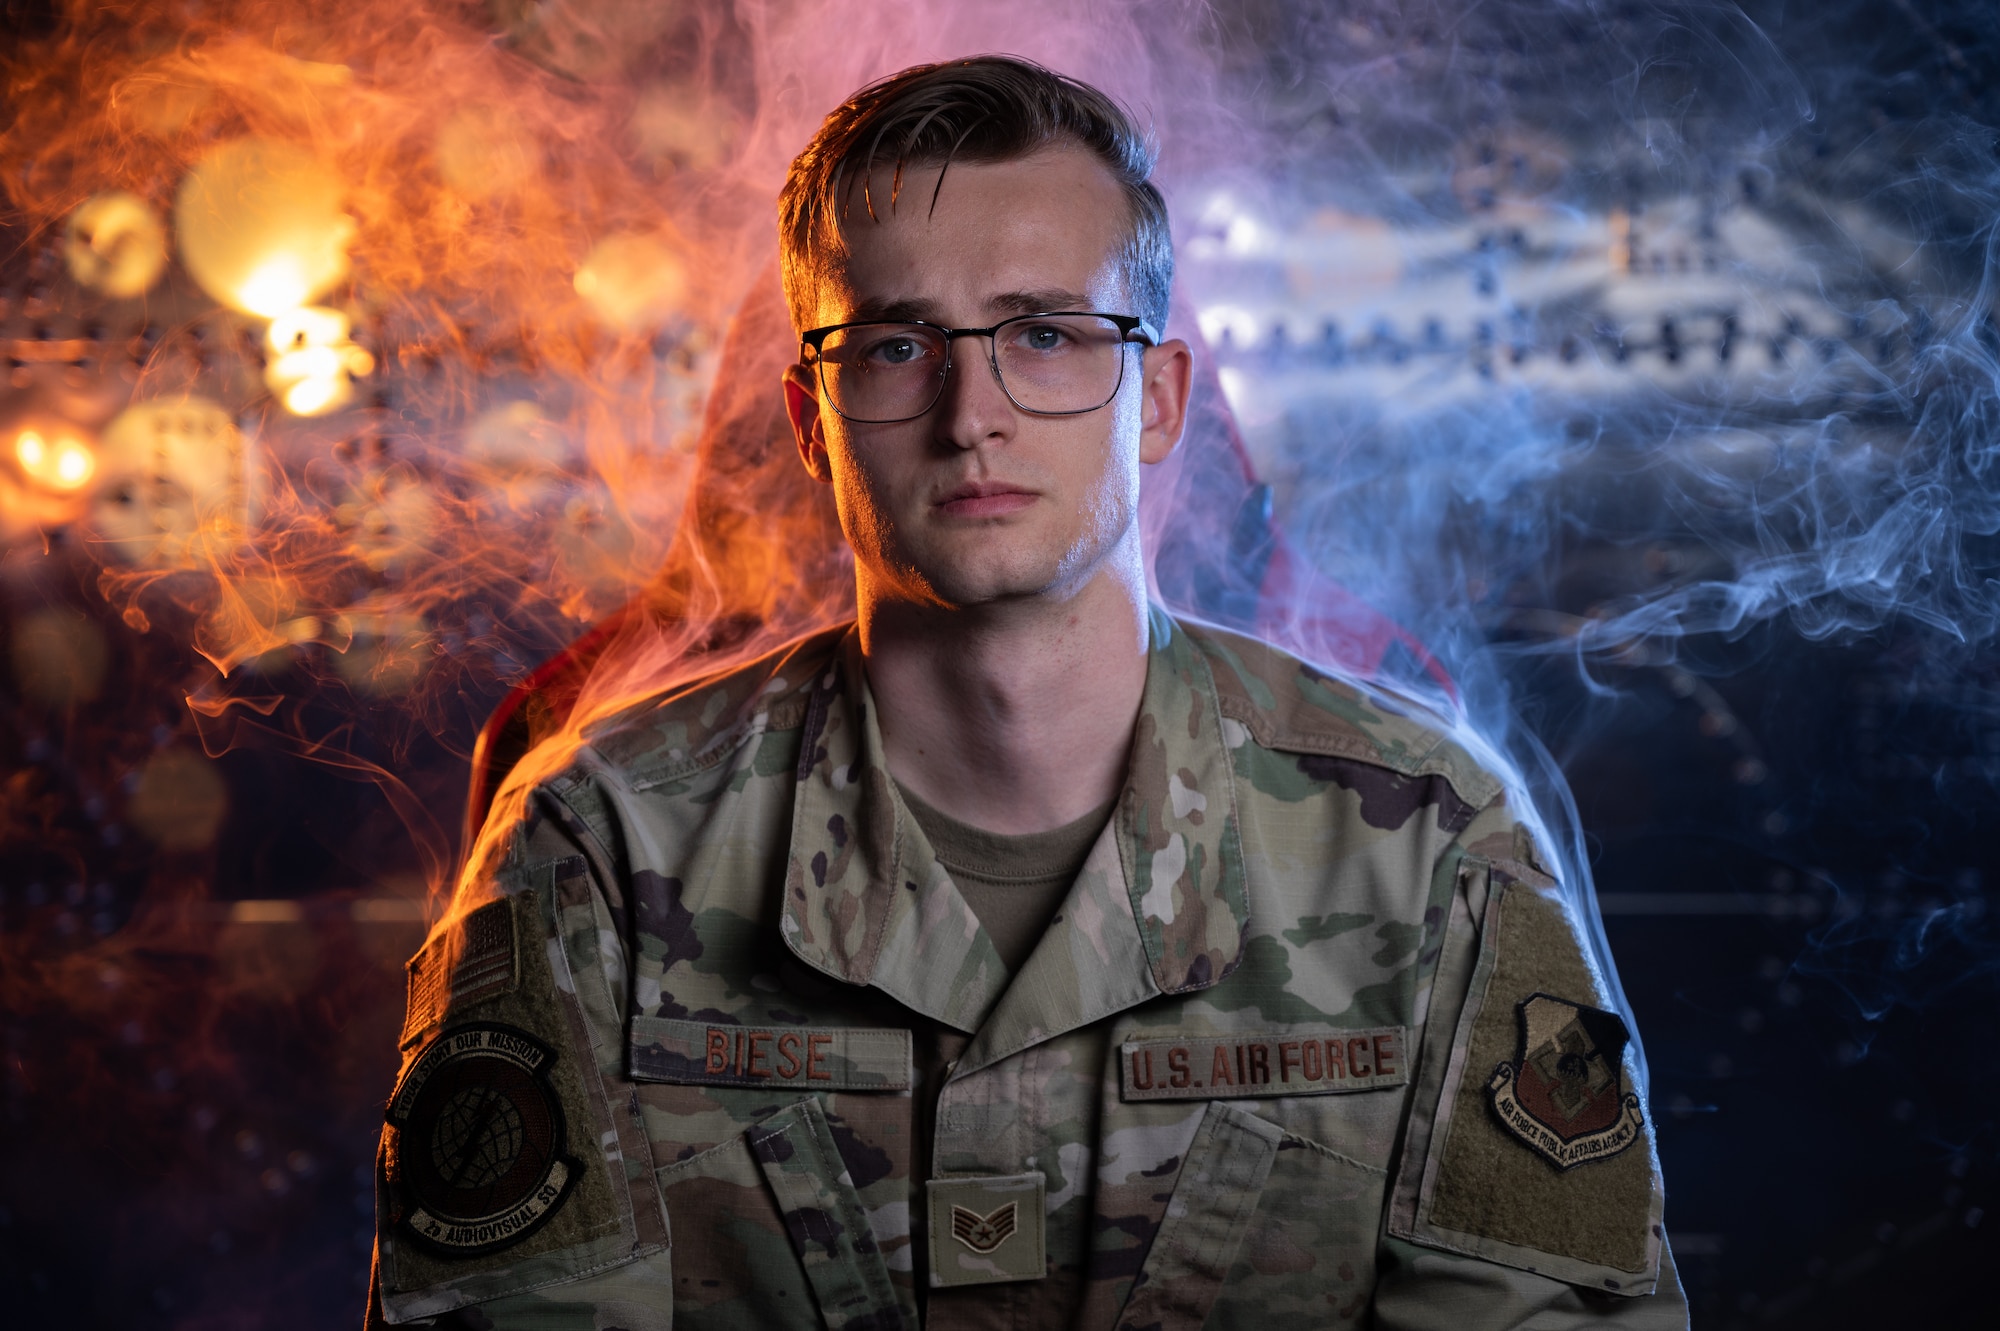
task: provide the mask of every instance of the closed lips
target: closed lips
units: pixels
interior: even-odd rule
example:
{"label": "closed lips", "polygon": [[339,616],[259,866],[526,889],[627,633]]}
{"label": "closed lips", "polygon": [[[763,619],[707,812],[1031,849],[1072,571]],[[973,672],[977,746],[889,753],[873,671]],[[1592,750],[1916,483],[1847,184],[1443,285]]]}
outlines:
{"label": "closed lips", "polygon": [[963,486],[951,492],[940,502],[939,507],[952,515],[967,516],[981,516],[1014,511],[1032,502],[1037,496],[1034,492],[1004,484],[987,483]]}

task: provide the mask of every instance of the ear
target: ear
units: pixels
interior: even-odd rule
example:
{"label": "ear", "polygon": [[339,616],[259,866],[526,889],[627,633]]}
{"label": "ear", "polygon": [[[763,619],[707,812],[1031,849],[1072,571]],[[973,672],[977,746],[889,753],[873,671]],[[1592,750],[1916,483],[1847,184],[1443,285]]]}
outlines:
{"label": "ear", "polygon": [[1140,460],[1147,465],[1164,461],[1180,441],[1186,424],[1191,391],[1193,366],[1192,353],[1187,343],[1176,338],[1142,352],[1142,430],[1140,442]]}
{"label": "ear", "polygon": [[833,476],[827,449],[816,375],[804,363],[795,363],[784,371],[782,382],[786,410],[804,466],[813,478],[823,483],[831,483]]}

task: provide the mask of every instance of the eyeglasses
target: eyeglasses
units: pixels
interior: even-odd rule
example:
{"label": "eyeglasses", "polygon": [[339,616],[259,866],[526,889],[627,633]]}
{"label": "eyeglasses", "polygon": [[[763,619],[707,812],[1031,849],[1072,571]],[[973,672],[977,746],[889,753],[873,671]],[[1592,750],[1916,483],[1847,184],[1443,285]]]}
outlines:
{"label": "eyeglasses", "polygon": [[1038,415],[1072,415],[1092,412],[1111,402],[1122,384],[1126,345],[1157,346],[1159,334],[1140,317],[1089,312],[1051,312],[1018,316],[987,328],[949,328],[913,320],[844,323],[811,330],[802,335],[802,353],[809,348],[825,396],[841,417],[857,423],[898,423],[925,415],[939,400],[951,368],[951,343],[973,335],[990,339],[989,361],[1008,398],[1022,411]]}

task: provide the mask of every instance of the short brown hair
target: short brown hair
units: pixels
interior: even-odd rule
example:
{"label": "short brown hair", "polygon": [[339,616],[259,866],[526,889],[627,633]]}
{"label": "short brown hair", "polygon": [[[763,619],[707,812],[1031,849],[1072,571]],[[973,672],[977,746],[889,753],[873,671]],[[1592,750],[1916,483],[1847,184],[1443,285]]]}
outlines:
{"label": "short brown hair", "polygon": [[778,203],[783,286],[795,329],[805,329],[825,256],[839,251],[843,218],[859,180],[863,203],[873,217],[878,200],[870,194],[868,177],[879,157],[892,151],[898,186],[905,167],[1016,160],[1056,143],[1074,143],[1093,153],[1122,185],[1129,205],[1131,229],[1118,258],[1136,314],[1163,332],[1168,315],[1174,263],[1166,204],[1150,177],[1157,156],[1154,146],[1128,113],[1103,91],[1020,58],[989,55],[910,68],[861,88],[825,119],[815,137],[793,162]]}

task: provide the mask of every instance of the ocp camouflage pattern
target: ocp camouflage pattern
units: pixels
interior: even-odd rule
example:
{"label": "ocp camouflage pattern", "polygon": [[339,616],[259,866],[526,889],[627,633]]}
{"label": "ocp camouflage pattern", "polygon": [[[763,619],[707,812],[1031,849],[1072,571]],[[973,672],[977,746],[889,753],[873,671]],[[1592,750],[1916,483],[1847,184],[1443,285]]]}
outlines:
{"label": "ocp camouflage pattern", "polygon": [[[1476,1093],[1492,1068],[1463,1068],[1482,1013],[1538,992],[1608,1008],[1567,910],[1493,777],[1456,746],[1380,698],[1248,639],[1153,614],[1147,679],[1124,792],[1045,937],[1011,976],[890,780],[853,628],[834,629],[596,724],[564,772],[543,784],[465,893],[519,900],[521,994],[543,978],[554,1002],[528,1013],[515,993],[414,1016],[405,1054],[438,1029],[508,1011],[593,1084],[569,1112],[573,1155],[595,1154],[611,1186],[578,1190],[548,1227],[520,1245],[447,1268],[409,1253],[394,1228],[395,1182],[385,1179],[373,1316],[500,1327],[897,1328],[930,1327],[1685,1326],[1686,1312],[1665,1246],[1650,1123],[1642,1148],[1558,1174],[1483,1114]],[[985,1270],[926,1215],[927,1183],[939,1178],[993,1236],[1042,1235],[1040,1263],[1002,1244]],[[1342,1049],[1392,1062],[1348,1087],[1305,1083],[1306,1046],[1323,1078]],[[986,1179],[997,1197],[1041,1196],[1038,1227],[979,1199]],[[1174,1094],[1148,1098],[1129,1079],[1164,1074],[1176,1049]],[[898,1059],[943,1069],[929,1093]],[[1159,1061],[1126,1067],[1127,1045]]]}

